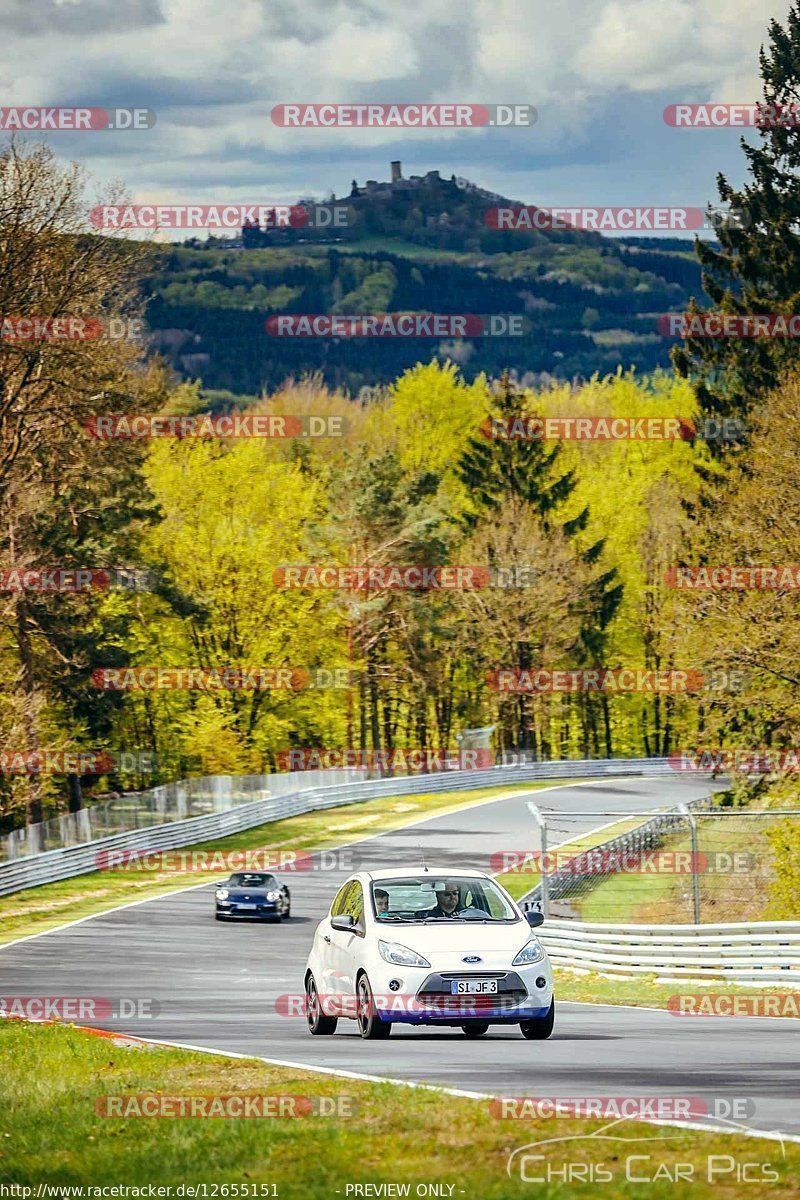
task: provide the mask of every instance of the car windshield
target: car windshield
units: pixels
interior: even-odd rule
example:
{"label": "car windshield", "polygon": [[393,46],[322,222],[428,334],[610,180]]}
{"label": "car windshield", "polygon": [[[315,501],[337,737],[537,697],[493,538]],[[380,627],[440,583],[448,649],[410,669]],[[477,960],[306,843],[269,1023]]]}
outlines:
{"label": "car windshield", "polygon": [[276,885],[276,881],[274,876],[268,874],[258,873],[235,873],[230,876],[227,886],[232,887],[247,887],[255,889],[260,888],[272,887]]}
{"label": "car windshield", "polygon": [[449,921],[472,922],[512,922],[520,919],[497,885],[489,879],[464,875],[447,876],[430,873],[400,878],[374,879],[371,886],[373,910],[377,920],[389,922],[442,922]]}

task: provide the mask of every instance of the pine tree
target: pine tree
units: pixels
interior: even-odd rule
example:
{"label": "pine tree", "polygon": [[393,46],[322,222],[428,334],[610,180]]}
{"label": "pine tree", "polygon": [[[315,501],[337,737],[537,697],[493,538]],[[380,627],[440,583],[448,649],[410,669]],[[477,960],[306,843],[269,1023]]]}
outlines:
{"label": "pine tree", "polygon": [[[524,436],[527,423],[533,416],[525,394],[514,390],[508,372],[504,372],[489,422],[501,420],[500,430],[512,436],[495,438],[485,436],[471,439],[456,468],[456,474],[470,490],[476,511],[466,519],[472,528],[510,499],[520,502],[538,516],[544,533],[553,530],[576,540],[588,525],[589,511],[586,506],[574,517],[557,525],[554,519],[560,506],[568,499],[577,484],[573,470],[558,474],[557,463],[561,450],[559,442],[549,447],[543,440]],[[619,607],[624,592],[615,568],[591,574],[586,583],[581,605],[574,653],[581,665],[602,666],[608,627]],[[601,560],[605,540],[601,539],[576,552],[577,558],[589,571]],[[517,642],[515,667],[528,671],[533,665],[530,639]],[[609,757],[613,753],[608,699],[604,694],[600,699],[603,714],[605,751]],[[523,696],[520,702],[520,729],[518,749],[531,749],[529,732],[525,730],[528,702]],[[591,703],[586,702],[584,717],[593,715]],[[513,436],[517,429],[523,436]]]}
{"label": "pine tree", "polygon": [[[800,301],[800,191],[797,174],[800,163],[800,48],[800,6],[791,5],[785,29],[773,19],[769,27],[770,48],[759,51],[764,97],[758,129],[760,144],[754,146],[740,140],[753,181],[736,191],[721,173],[716,181],[721,202],[730,209],[731,219],[721,221],[717,227],[718,247],[698,240],[695,246],[703,271],[703,288],[713,305],[702,310],[693,300],[690,313],[713,311],[735,314],[798,313]],[[701,410],[712,416],[745,416],[757,400],[776,385],[787,367],[798,362],[798,343],[794,338],[760,337],[688,337],[672,351],[676,372],[695,383]],[[785,125],[779,124],[783,109]]]}
{"label": "pine tree", "polygon": [[483,510],[497,508],[508,496],[515,496],[534,508],[546,525],[549,514],[567,499],[576,484],[572,470],[556,477],[554,471],[561,448],[557,442],[551,449],[541,440],[515,436],[516,431],[522,431],[530,418],[525,395],[514,390],[508,372],[504,372],[489,422],[499,421],[503,424],[494,427],[510,436],[492,437],[487,425],[487,436],[471,438],[456,468],[456,475],[470,491],[477,511],[466,519],[469,525],[475,525]]}

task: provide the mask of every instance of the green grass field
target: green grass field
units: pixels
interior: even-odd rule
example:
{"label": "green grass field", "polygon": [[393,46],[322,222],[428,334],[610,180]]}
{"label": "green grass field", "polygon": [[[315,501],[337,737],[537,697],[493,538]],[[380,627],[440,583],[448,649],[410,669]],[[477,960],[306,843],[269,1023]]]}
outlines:
{"label": "green grass field", "polygon": [[[597,1138],[609,1121],[553,1117],[539,1120],[501,1119],[489,1102],[396,1085],[370,1083],[271,1066],[256,1059],[232,1059],[164,1048],[129,1048],[62,1025],[43,1026],[0,1020],[0,1183],[36,1187],[209,1185],[208,1196],[276,1195],[283,1200],[335,1200],[336,1196],[381,1195],[380,1191],[353,1191],[357,1185],[407,1184],[413,1197],[419,1185],[435,1184],[444,1189],[429,1195],[498,1200],[535,1196],[565,1200],[599,1194],[586,1178],[603,1171],[612,1177],[597,1184],[600,1196],[673,1200],[678,1163],[692,1179],[679,1194],[721,1200],[773,1195],[783,1200],[800,1195],[800,1146],[743,1136],[626,1121]],[[341,1116],[260,1117],[102,1116],[96,1110],[114,1096],[300,1096]],[[505,1171],[510,1154],[523,1146],[554,1138],[571,1139],[532,1149],[544,1159],[525,1163],[527,1177],[547,1171],[578,1173],[578,1181],[534,1185],[521,1179],[518,1154],[512,1178]],[[755,1165],[747,1173],[776,1179],[759,1186],[735,1181],[745,1162]],[[532,1043],[520,1047],[533,1058],[542,1050]],[[633,1182],[627,1177],[657,1179],[651,1183]],[[607,1137],[631,1139],[628,1144]]]}

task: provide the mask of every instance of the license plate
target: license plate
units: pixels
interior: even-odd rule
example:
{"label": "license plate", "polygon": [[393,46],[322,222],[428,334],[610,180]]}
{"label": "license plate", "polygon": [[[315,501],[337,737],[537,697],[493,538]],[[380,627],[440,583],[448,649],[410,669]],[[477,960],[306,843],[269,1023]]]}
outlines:
{"label": "license plate", "polygon": [[497,980],[481,980],[455,980],[451,981],[451,994],[457,995],[472,994],[496,994],[498,990]]}
{"label": "license plate", "polygon": [[241,903],[237,905],[237,909],[244,910],[257,910],[257,905],[253,903]]}

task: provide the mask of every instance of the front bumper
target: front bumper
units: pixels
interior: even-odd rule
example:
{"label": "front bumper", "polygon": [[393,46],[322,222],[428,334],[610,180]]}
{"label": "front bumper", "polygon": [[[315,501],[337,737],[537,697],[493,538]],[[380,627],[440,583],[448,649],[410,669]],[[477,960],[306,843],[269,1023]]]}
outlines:
{"label": "front bumper", "polygon": [[243,909],[235,902],[224,902],[216,901],[216,915],[244,920],[254,920],[274,918],[280,915],[279,903],[271,901],[258,904],[255,910],[251,908]]}
{"label": "front bumper", "polygon": [[472,1021],[510,1025],[533,1019],[541,1019],[548,1015],[550,1008],[549,1004],[543,1007],[532,1007],[528,1005],[520,1005],[513,1008],[482,1007],[473,1009],[461,1009],[458,1016],[444,1008],[439,1012],[430,1011],[417,1013],[402,1009],[398,1010],[390,1005],[384,1008],[378,1007],[377,1012],[381,1019],[388,1022],[418,1025],[448,1026],[459,1027]]}
{"label": "front bumper", "polygon": [[[413,1025],[439,1025],[460,1026],[471,1021],[486,1022],[493,1024],[512,1024],[547,1017],[553,997],[553,983],[551,966],[546,960],[528,967],[509,970],[427,972],[414,989],[406,992],[404,987],[393,996],[388,977],[379,990],[373,987],[376,1010],[382,1020]],[[467,979],[471,977],[497,980],[497,992],[478,995],[453,995],[450,989],[453,979]]]}

